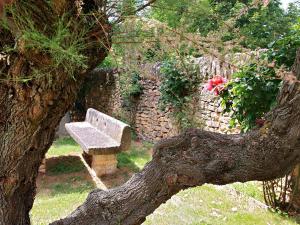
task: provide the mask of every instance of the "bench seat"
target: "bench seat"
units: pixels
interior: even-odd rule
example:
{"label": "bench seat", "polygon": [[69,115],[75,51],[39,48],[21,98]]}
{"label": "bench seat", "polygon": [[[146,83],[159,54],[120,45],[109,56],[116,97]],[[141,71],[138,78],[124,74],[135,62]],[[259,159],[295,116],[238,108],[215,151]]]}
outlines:
{"label": "bench seat", "polygon": [[96,155],[115,154],[119,152],[120,150],[120,143],[119,143],[109,136],[100,131],[87,122],[76,122],[72,123],[66,124],[66,128],[71,137],[78,143],[87,154],[92,155]]}
{"label": "bench seat", "polygon": [[116,154],[122,151],[126,151],[130,149],[131,137],[131,132],[130,127],[126,124],[114,118],[100,112],[94,109],[88,109],[85,120],[84,122],[74,122],[65,124],[66,129],[70,135],[81,147],[86,155],[86,157],[90,158],[91,164],[90,162],[92,168],[98,176],[114,173],[117,169],[117,159]]}

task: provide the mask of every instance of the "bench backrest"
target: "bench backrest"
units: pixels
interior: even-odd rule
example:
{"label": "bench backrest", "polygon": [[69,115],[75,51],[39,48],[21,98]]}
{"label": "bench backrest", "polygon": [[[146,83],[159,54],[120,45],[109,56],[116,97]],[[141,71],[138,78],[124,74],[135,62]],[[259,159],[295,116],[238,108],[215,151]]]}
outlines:
{"label": "bench backrest", "polygon": [[125,151],[129,149],[130,148],[131,138],[131,132],[130,127],[126,124],[116,119],[98,111],[94,109],[90,108],[87,112],[86,116],[85,121],[90,123],[93,127],[97,128],[100,131],[109,136],[115,140],[119,143],[120,143],[120,149],[121,151]]}

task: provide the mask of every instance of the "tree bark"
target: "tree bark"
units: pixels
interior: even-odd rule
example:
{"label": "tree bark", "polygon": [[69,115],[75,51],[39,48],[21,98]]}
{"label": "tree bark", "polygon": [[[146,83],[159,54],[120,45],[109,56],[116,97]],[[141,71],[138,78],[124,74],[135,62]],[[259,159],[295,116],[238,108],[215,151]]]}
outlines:
{"label": "tree bark", "polygon": [[[55,130],[61,119],[72,105],[84,79],[94,67],[98,65],[105,57],[107,52],[105,45],[109,48],[110,42],[108,21],[102,14],[99,19],[95,14],[83,20],[89,28],[86,38],[87,47],[83,53],[87,58],[87,69],[78,69],[72,77],[62,68],[52,68],[51,73],[51,82],[42,73],[40,78],[33,79],[25,83],[18,80],[25,74],[29,76],[34,73],[33,67],[42,71],[52,59],[46,54],[36,49],[23,48],[22,43],[18,38],[22,32],[12,17],[8,18],[9,31],[0,27],[0,52],[5,51],[5,47],[12,47],[17,46],[15,52],[0,56],[0,225],[30,225],[29,211],[32,207],[35,195],[36,185],[36,178],[38,174],[38,169],[47,151],[53,142]],[[53,25],[61,16],[59,10],[69,12],[70,24],[74,24],[74,30],[79,17],[79,6],[74,3],[77,1],[57,1],[59,5],[50,6],[47,0],[20,0],[15,3],[16,10],[25,10],[29,15],[33,15],[32,19],[36,26],[41,28],[50,38],[52,34]],[[89,4],[92,11],[98,6]],[[91,12],[89,8],[82,7],[85,12]],[[31,7],[25,8],[23,4]],[[92,27],[90,22],[95,23]],[[100,26],[99,22],[104,23]]]}
{"label": "tree bark", "polygon": [[[278,101],[278,106],[267,115],[267,121],[263,127],[246,134],[238,135],[225,135],[194,129],[189,130],[179,136],[160,141],[155,147],[152,161],[148,163],[142,171],[134,176],[122,186],[108,191],[96,190],[91,193],[84,204],[77,209],[68,217],[52,223],[52,225],[73,225],[78,224],[82,225],[111,224],[133,225],[140,224],[161,204],[165,202],[178,191],[207,183],[222,185],[234,182],[244,182],[254,180],[264,181],[280,177],[292,170],[299,161],[300,153],[300,83],[294,79],[284,82]],[[294,73],[299,80],[300,50],[294,68]]]}

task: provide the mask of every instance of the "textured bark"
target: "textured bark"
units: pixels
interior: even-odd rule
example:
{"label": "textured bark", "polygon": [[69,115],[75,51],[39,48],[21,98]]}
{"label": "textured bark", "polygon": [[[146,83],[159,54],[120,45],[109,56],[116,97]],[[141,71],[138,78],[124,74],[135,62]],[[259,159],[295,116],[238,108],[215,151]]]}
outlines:
{"label": "textured bark", "polygon": [[[79,70],[73,75],[76,79],[72,78],[67,72],[61,68],[54,68],[51,73],[52,80],[50,84],[48,77],[42,77],[38,79],[34,79],[26,83],[18,82],[17,79],[23,75],[33,73],[32,66],[42,70],[51,59],[46,55],[36,51],[32,51],[22,48],[21,43],[16,43],[18,52],[11,54],[9,58],[2,60],[0,55],[0,225],[26,225],[30,224],[29,212],[32,207],[35,195],[36,185],[36,178],[38,174],[38,169],[45,154],[52,143],[54,138],[55,130],[60,120],[71,106],[75,99],[80,86],[90,70],[103,60],[107,51],[101,43],[106,43],[108,47],[111,42],[97,22],[91,29],[86,41],[91,45],[84,53],[88,58],[88,64],[89,68],[86,70]],[[32,4],[33,8],[26,8],[26,11],[33,13],[35,22],[46,32],[51,35],[51,24],[55,19],[59,12],[55,12],[44,0],[32,0],[21,1],[16,1],[17,6],[17,10],[25,10],[20,3]],[[15,37],[18,37],[20,31],[16,30],[12,20],[10,20],[10,31],[0,29],[0,53],[5,46],[15,46]],[[57,1],[64,4],[60,8],[67,7],[66,10],[73,9],[70,12],[74,13],[73,18],[75,23],[77,17],[76,10],[74,1]],[[100,21],[105,23],[106,29],[108,23],[103,16]],[[100,18],[92,16],[89,18],[95,20]],[[89,11],[89,8],[84,8],[85,11]]]}
{"label": "textured bark", "polygon": [[[133,176],[127,183],[120,187],[108,191],[96,190],[89,195],[86,202],[65,219],[52,223],[52,225],[79,225],[114,224],[131,225],[140,224],[145,220],[146,216],[150,214],[159,206],[180,190],[208,183],[221,185],[236,182],[244,182],[252,180],[257,180],[261,181],[273,179],[284,175],[293,168],[299,162],[300,152],[300,84],[296,81],[285,81],[281,93],[278,99],[278,106],[268,114],[268,119],[263,127],[243,135],[226,135],[213,133],[195,129],[189,130],[177,137],[162,141],[155,146],[153,158],[140,173]],[[300,75],[299,70],[300,50],[293,70],[298,79]]]}

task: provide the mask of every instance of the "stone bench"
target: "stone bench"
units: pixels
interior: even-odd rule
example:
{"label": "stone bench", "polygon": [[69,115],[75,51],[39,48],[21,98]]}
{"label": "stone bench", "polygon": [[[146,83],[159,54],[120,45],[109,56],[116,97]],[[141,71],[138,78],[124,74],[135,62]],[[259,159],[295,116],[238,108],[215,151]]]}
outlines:
{"label": "stone bench", "polygon": [[110,174],[115,172],[117,168],[117,161],[116,154],[121,151],[125,151],[130,148],[131,140],[131,134],[130,127],[126,124],[118,120],[100,112],[94,109],[88,109],[85,120],[84,122],[74,122],[65,124],[66,129],[72,138],[80,145],[86,155],[87,154],[91,160],[90,164],[92,168],[98,176],[106,174]]}

